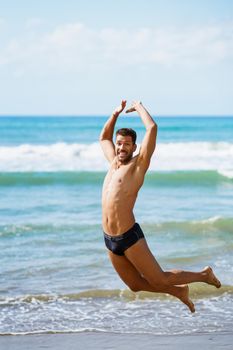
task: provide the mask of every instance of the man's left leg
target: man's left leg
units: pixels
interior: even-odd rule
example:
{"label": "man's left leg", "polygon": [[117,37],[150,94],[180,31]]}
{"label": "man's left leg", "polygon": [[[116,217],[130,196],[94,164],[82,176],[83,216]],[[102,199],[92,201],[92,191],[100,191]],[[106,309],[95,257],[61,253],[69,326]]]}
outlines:
{"label": "man's left leg", "polygon": [[143,238],[129,248],[124,252],[127,258],[134,266],[141,275],[152,285],[180,285],[187,284],[195,282],[203,282],[215,286],[216,288],[220,288],[221,284],[214,274],[211,268],[207,267],[199,272],[194,272],[178,270],[167,271],[163,271],[151,252],[149,248],[145,239]]}

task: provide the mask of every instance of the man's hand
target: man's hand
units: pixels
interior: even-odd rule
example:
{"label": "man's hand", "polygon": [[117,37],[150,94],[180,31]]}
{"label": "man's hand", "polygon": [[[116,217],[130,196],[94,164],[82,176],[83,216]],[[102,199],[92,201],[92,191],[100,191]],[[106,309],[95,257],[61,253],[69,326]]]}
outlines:
{"label": "man's hand", "polygon": [[121,105],[116,108],[113,112],[113,114],[118,116],[124,109],[126,107],[126,103],[127,101],[126,100],[122,100],[121,103]]}
{"label": "man's hand", "polygon": [[126,105],[126,100],[122,100],[120,105],[115,109],[110,117],[105,124],[101,132],[99,139],[101,146],[106,157],[110,163],[114,160],[115,156],[115,147],[113,141],[113,135],[115,124],[119,115],[124,109]]}
{"label": "man's hand", "polygon": [[131,107],[126,110],[126,113],[130,113],[136,111],[137,111],[138,107],[142,106],[142,103],[139,101],[133,101],[131,105]]}

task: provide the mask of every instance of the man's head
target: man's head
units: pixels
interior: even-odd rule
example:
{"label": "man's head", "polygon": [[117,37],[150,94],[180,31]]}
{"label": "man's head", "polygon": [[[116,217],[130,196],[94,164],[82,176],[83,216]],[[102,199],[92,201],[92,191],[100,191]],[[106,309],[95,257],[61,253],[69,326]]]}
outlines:
{"label": "man's head", "polygon": [[121,163],[127,163],[131,158],[137,147],[136,143],[136,137],[137,137],[136,133],[133,129],[129,128],[122,128],[116,131],[116,139],[115,152],[118,159]]}

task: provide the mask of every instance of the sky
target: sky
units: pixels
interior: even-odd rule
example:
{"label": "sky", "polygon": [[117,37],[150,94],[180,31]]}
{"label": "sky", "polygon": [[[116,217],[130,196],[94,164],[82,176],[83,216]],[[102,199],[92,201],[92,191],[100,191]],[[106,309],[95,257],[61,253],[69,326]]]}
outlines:
{"label": "sky", "polygon": [[125,98],[130,106],[132,100],[140,100],[153,115],[200,115],[233,115],[233,1],[229,0],[43,0],[0,0],[0,115],[108,115]]}

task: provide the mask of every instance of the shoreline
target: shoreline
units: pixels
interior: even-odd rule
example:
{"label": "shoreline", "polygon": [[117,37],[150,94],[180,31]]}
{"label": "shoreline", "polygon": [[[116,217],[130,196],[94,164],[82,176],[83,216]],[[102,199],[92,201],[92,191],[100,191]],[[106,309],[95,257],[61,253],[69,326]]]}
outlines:
{"label": "shoreline", "polygon": [[168,350],[177,350],[183,347],[193,350],[199,346],[203,349],[212,349],[210,350],[230,348],[233,342],[233,334],[220,332],[218,333],[202,333],[178,335],[164,335],[121,333],[89,332],[81,332],[79,333],[36,334],[30,335],[6,335],[0,337],[0,346],[1,350],[30,350],[36,350],[41,348],[61,350],[66,349],[72,350],[83,349],[82,348],[99,350],[106,349],[116,349],[120,348],[121,350],[136,349],[143,348],[143,350],[150,350],[155,346]]}

